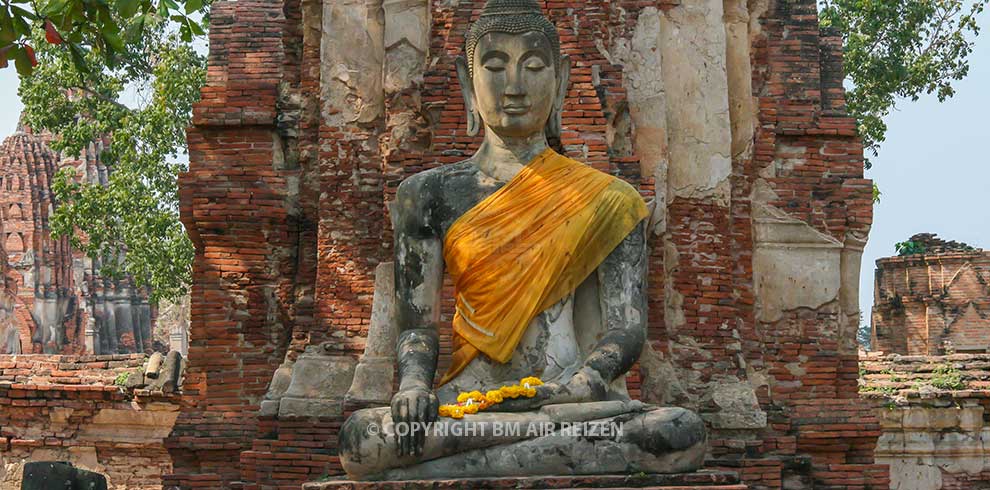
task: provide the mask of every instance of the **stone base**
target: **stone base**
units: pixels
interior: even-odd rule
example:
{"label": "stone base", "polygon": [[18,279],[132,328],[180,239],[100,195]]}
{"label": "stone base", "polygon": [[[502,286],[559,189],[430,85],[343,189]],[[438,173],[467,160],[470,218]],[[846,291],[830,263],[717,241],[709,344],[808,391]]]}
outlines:
{"label": "stone base", "polygon": [[468,488],[482,490],[519,489],[632,489],[655,490],[746,490],[747,486],[740,483],[737,473],[710,471],[700,471],[695,473],[669,475],[663,474],[575,476],[552,476],[491,479],[487,478],[469,479],[417,481],[362,481],[336,480],[308,483],[303,485],[303,490],[459,490]]}

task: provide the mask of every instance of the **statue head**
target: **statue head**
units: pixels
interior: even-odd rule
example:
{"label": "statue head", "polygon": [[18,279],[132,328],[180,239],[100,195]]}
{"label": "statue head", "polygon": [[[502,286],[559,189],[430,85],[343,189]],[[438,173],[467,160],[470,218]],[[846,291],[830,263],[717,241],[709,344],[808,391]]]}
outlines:
{"label": "statue head", "polygon": [[470,28],[466,41],[466,56],[458,57],[456,64],[468,118],[468,133],[473,136],[477,134],[482,124],[490,131],[509,137],[524,137],[543,131],[549,136],[559,136],[561,121],[560,115],[569,80],[570,70],[569,57],[561,55],[559,37],[555,27],[543,14],[536,0],[488,0],[479,18]]}

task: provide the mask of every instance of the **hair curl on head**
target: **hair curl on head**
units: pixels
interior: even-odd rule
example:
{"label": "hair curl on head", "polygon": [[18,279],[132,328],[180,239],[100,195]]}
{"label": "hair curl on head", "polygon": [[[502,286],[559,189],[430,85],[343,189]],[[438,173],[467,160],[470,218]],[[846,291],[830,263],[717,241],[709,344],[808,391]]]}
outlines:
{"label": "hair curl on head", "polygon": [[470,75],[474,76],[474,57],[477,45],[480,39],[487,34],[495,32],[509,34],[520,34],[528,32],[542,32],[550,42],[553,53],[555,70],[559,73],[561,60],[559,35],[553,23],[543,15],[542,9],[536,0],[489,0],[478,19],[470,28],[466,37],[466,57]]}

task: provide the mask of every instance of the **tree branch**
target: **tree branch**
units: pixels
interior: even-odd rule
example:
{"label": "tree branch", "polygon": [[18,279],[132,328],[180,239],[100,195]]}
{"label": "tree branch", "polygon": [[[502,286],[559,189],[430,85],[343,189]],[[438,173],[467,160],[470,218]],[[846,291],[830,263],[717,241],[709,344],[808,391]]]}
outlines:
{"label": "tree branch", "polygon": [[95,91],[84,86],[78,85],[73,85],[68,88],[79,90],[87,94],[100,100],[111,104],[119,108],[128,112],[132,112],[132,109],[121,103]]}

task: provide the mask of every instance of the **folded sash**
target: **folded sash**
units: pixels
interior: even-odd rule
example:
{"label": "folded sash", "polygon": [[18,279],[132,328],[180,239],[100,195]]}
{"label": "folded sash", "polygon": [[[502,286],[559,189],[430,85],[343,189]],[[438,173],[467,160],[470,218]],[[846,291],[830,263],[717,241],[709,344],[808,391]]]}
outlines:
{"label": "folded sash", "polygon": [[468,211],[451,226],[444,241],[444,259],[455,284],[456,310],[453,322],[454,350],[451,366],[441,381],[443,385],[459,374],[480,352],[501,363],[508,361],[528,326],[536,316],[574,291],[648,213],[644,201],[633,187],[621,180],[547,149],[521,170],[510,182]]}

